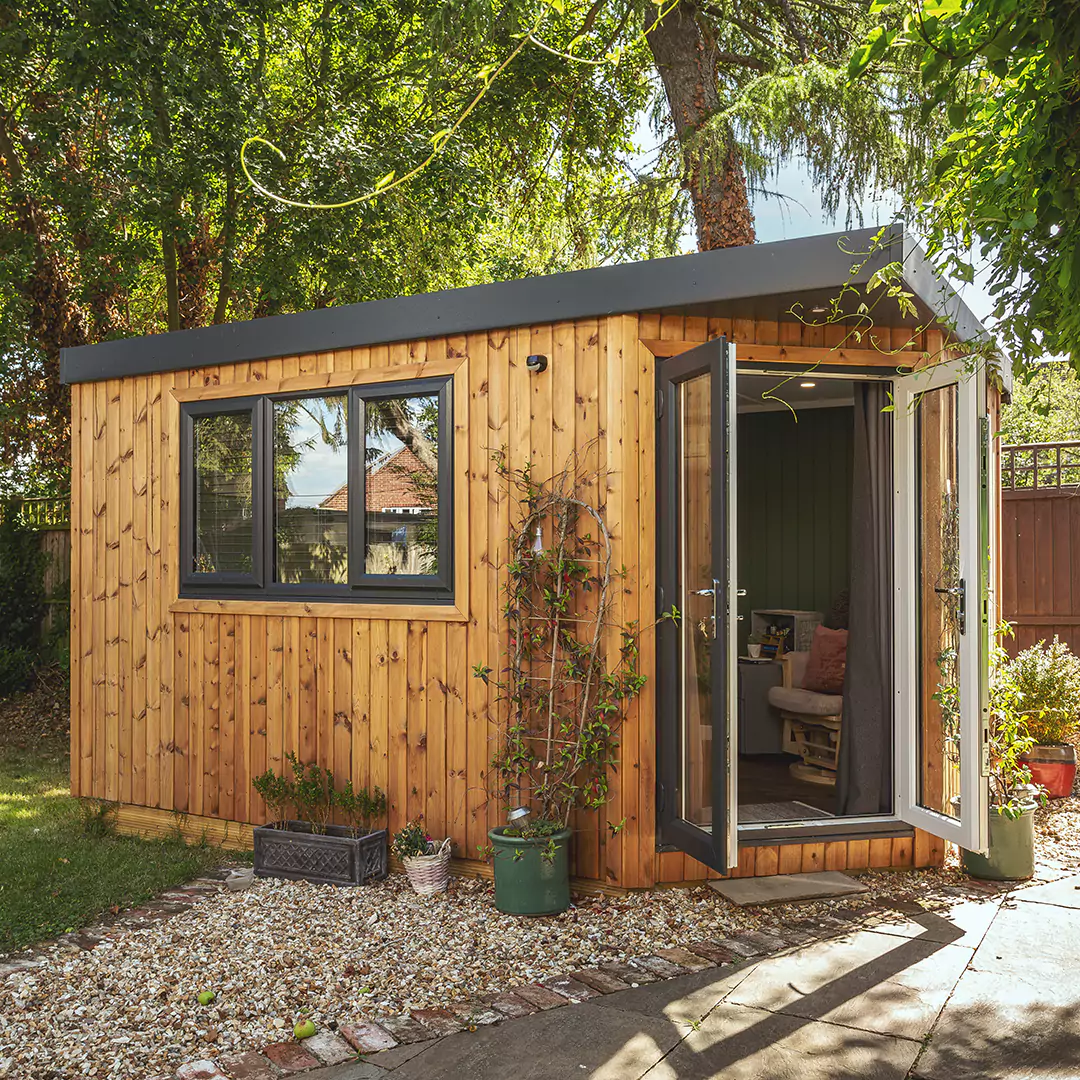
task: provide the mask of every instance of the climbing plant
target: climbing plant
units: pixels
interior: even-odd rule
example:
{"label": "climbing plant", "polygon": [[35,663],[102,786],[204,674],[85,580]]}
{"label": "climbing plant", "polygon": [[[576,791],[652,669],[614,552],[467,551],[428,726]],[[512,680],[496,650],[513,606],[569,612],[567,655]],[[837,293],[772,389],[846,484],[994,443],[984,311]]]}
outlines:
{"label": "climbing plant", "polygon": [[636,622],[619,623],[616,596],[627,570],[614,566],[612,536],[602,511],[589,501],[585,492],[598,490],[594,478],[580,473],[576,455],[562,472],[545,481],[536,480],[531,464],[513,469],[501,450],[493,458],[496,470],[518,502],[519,513],[511,529],[502,608],[506,655],[499,678],[488,665],[476,665],[472,674],[496,688],[505,711],[489,778],[491,793],[507,806],[532,804],[539,829],[568,824],[574,808],[599,809],[608,801],[610,775],[618,767],[619,731],[647,679],[639,670],[639,626]]}

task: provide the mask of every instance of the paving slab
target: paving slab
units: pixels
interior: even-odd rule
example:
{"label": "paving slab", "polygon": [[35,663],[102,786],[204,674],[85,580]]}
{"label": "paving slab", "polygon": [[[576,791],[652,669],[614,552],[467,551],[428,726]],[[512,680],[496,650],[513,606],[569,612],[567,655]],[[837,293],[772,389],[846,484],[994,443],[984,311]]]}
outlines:
{"label": "paving slab", "polygon": [[690,1029],[663,1019],[602,1007],[597,1000],[563,1009],[539,1012],[519,1020],[456,1035],[439,1041],[437,1052],[426,1054],[386,1074],[394,1080],[504,1080],[509,1076],[516,1080],[637,1080],[666,1055]]}
{"label": "paving slab", "polygon": [[745,965],[739,969],[732,966],[722,969],[713,968],[664,982],[659,982],[611,994],[597,1001],[596,1005],[647,1016],[664,1017],[671,1021],[689,1024],[698,1022],[745,978],[751,969]]}
{"label": "paving slab", "polygon": [[437,1038],[428,1041],[401,1045],[391,1049],[363,1057],[365,1062],[387,1071],[397,1069],[402,1065],[430,1051],[440,1042]]}
{"label": "paving slab", "polygon": [[1017,901],[1045,904],[1073,908],[1080,908],[1080,875],[1071,875],[1048,883],[1019,889],[1011,897]]}
{"label": "paving slab", "polygon": [[970,970],[964,973],[933,1031],[928,1047],[916,1065],[915,1075],[925,1080],[1075,1080],[1080,1076],[1080,966],[1071,960],[1055,982],[1038,977],[1028,979],[1011,972],[1007,974]]}
{"label": "paving slab", "polygon": [[867,887],[848,875],[838,871],[824,871],[812,873],[709,881],[708,886],[738,906],[775,904],[851,895],[867,892]]}
{"label": "paving slab", "polygon": [[808,1018],[825,1020],[870,1032],[916,1039],[925,1037],[973,954],[967,948],[934,942],[902,938],[860,930],[831,941],[818,943],[787,955],[761,960],[726,999],[737,1004]]}
{"label": "paving slab", "polygon": [[1014,975],[1020,978],[1042,979],[1048,986],[1080,971],[1080,916],[1075,909],[1055,905],[1020,902],[1003,904],[972,959],[972,967],[978,970]]}
{"label": "paving slab", "polygon": [[1002,897],[988,897],[984,900],[963,901],[945,909],[908,914],[905,918],[884,916],[860,928],[880,933],[935,942],[960,945],[973,949],[977,948],[997,914]]}
{"label": "paving slab", "polygon": [[720,1005],[648,1075],[647,1080],[845,1080],[903,1080],[921,1048],[918,1042],[725,1003]]}

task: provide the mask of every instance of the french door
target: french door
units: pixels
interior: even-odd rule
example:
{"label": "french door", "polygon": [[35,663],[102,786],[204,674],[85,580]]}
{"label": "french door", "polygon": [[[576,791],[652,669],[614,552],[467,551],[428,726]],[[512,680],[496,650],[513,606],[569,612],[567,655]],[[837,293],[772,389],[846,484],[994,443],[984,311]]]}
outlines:
{"label": "french door", "polygon": [[[947,363],[893,379],[893,493],[895,814],[904,821],[971,850],[985,850],[988,824],[989,719],[988,698],[990,529],[989,435],[984,375],[966,373],[959,363]],[[736,442],[734,347],[720,338],[658,363],[658,580],[661,610],[679,613],[659,626],[658,826],[660,840],[723,872],[737,865]]]}
{"label": "french door", "polygon": [[988,685],[989,669],[990,472],[985,374],[966,372],[960,363],[951,361],[894,380],[894,425],[895,539],[894,548],[897,813],[904,821],[974,851],[986,850],[988,823],[989,721]]}
{"label": "french door", "polygon": [[658,813],[661,842],[682,849],[708,866],[724,871],[737,864],[736,764],[736,648],[736,514],[734,348],[723,337],[658,363],[659,436],[658,535],[661,608],[678,610],[678,619],[661,622],[658,640],[662,719],[660,723]]}

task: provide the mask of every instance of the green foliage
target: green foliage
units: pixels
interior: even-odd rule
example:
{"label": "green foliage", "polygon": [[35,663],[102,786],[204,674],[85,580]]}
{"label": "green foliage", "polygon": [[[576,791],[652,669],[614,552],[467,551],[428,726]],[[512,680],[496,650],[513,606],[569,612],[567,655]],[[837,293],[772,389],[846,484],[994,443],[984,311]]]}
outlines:
{"label": "green foliage", "polygon": [[291,798],[296,807],[300,818],[311,823],[315,832],[324,834],[334,806],[334,779],[330,770],[324,769],[316,763],[302,764],[294,752],[289,752],[286,756],[293,773]]}
{"label": "green foliage", "polygon": [[96,837],[102,837],[115,835],[116,828],[116,813],[119,803],[87,799],[81,802],[83,832],[89,836]]}
{"label": "green foliage", "polygon": [[625,572],[613,568],[611,538],[602,515],[582,497],[596,479],[578,475],[576,459],[547,481],[537,482],[529,465],[513,470],[501,450],[493,456],[494,466],[517,498],[521,517],[513,524],[502,611],[506,652],[503,679],[494,679],[489,667],[477,666],[472,674],[497,689],[497,703],[505,713],[498,747],[489,775],[501,802],[508,807],[530,802],[538,809],[530,829],[566,827],[574,807],[598,809],[608,801],[610,773],[618,767],[618,733],[627,712],[646,682],[638,667],[638,629],[633,623],[621,627],[615,619],[614,592]]}
{"label": "green foliage", "polygon": [[372,794],[365,786],[356,791],[350,778],[341,790],[333,795],[334,805],[342,814],[358,836],[371,832],[373,823],[386,817],[387,810],[387,799],[385,794],[377,785]]}
{"label": "green foliage", "polygon": [[1049,363],[1028,366],[1014,382],[1011,401],[1002,407],[1001,426],[1001,440],[1008,444],[1073,441],[1080,439],[1080,380],[1075,369],[1065,363]]}
{"label": "green foliage", "polygon": [[435,850],[434,842],[419,820],[412,820],[394,835],[391,846],[394,856],[401,860],[412,857],[434,854]]}
{"label": "green foliage", "polygon": [[504,828],[503,835],[512,837],[531,838],[541,838],[550,837],[555,833],[565,828],[562,822],[539,819],[535,821],[530,819],[526,821],[524,825]]}
{"label": "green foliage", "polygon": [[1020,652],[1008,666],[1008,678],[1017,691],[1019,709],[1028,733],[1038,746],[1068,742],[1075,737],[1080,727],[1080,659],[1056,635],[1050,645],[1043,641]]}
{"label": "green foliage", "polygon": [[[898,67],[917,70],[925,89],[924,116],[936,116],[951,132],[936,150],[931,169],[914,172],[904,188],[916,223],[928,237],[930,253],[943,270],[966,282],[974,278],[974,250],[992,263],[986,284],[995,301],[995,333],[1011,353],[1017,371],[1045,354],[1066,355],[1080,369],[1080,145],[1076,137],[1076,98],[1080,77],[1080,0],[875,0],[870,12],[881,22],[852,56],[851,76]],[[899,32],[879,33],[902,19]]]}
{"label": "green foliage", "polygon": [[0,696],[25,688],[32,674],[41,637],[41,624],[45,608],[44,574],[46,558],[40,547],[38,535],[23,526],[10,506],[0,522]]}
{"label": "green foliage", "polygon": [[253,788],[262,798],[276,823],[282,823],[286,820],[288,807],[295,807],[299,819],[310,822],[315,832],[324,833],[335,810],[339,811],[357,836],[370,832],[373,822],[385,817],[387,809],[387,797],[377,785],[372,793],[365,786],[356,790],[350,778],[340,791],[336,790],[332,772],[314,763],[303,764],[293,751],[286,755],[290,773],[279,774],[271,769],[252,779]]}
{"label": "green foliage", "polygon": [[252,785],[257,794],[262,798],[275,823],[282,823],[286,820],[288,807],[294,804],[293,785],[287,777],[278,775],[271,769],[252,779]]}
{"label": "green foliage", "polygon": [[1001,638],[1012,633],[1011,625],[1003,623],[997,629],[990,653],[989,704],[990,712],[990,792],[991,810],[1010,818],[1018,818],[1030,800],[1031,773],[1027,765],[1019,759],[1036,745],[1027,728],[1023,692],[1017,682],[1012,667],[1011,657],[1001,645]]}

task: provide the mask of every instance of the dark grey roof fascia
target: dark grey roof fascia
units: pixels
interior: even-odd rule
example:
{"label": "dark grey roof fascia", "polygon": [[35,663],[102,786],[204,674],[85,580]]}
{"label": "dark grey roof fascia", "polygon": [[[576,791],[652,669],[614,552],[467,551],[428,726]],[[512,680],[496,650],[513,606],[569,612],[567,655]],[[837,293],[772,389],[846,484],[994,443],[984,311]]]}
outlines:
{"label": "dark grey roof fascia", "polygon": [[877,229],[865,229],[598,268],[342,306],[162,334],[110,341],[61,351],[61,379],[65,384],[123,377],[488,330],[787,293],[796,293],[845,283],[864,284],[875,271],[904,252],[905,276],[918,281],[917,294],[923,299],[941,284],[897,225],[891,242],[872,253],[852,276],[852,268],[869,248]]}

